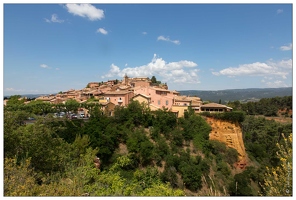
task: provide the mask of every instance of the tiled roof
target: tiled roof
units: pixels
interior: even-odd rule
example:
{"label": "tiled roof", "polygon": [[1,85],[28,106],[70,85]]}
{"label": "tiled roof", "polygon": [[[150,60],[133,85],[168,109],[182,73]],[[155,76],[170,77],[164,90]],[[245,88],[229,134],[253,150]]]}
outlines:
{"label": "tiled roof", "polygon": [[201,107],[206,108],[204,107],[211,108],[228,108],[233,109],[229,107],[228,107],[225,105],[220,104],[216,103],[207,103],[209,104],[201,105]]}
{"label": "tiled roof", "polygon": [[155,90],[160,91],[170,92],[170,91],[165,89],[154,87],[150,87],[150,88]]}
{"label": "tiled roof", "polygon": [[192,100],[188,99],[186,96],[176,96],[173,98],[177,101],[187,101],[187,102]]}
{"label": "tiled roof", "polygon": [[114,95],[119,94],[119,95],[131,93],[131,91],[121,90],[123,91],[108,91],[103,94],[108,95],[113,95],[116,94]]}
{"label": "tiled roof", "polygon": [[150,100],[151,97],[144,94],[138,93],[140,94],[135,95],[133,98],[137,97],[138,96],[142,96],[148,99],[149,98]]}

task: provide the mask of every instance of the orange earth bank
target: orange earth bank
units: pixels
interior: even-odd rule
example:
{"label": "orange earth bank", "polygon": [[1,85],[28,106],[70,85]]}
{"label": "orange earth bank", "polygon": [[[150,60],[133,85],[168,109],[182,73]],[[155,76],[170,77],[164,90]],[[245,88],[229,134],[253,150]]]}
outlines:
{"label": "orange earth bank", "polygon": [[211,118],[207,118],[207,122],[211,125],[212,129],[211,134],[210,132],[209,139],[212,140],[217,140],[221,142],[226,144],[229,147],[231,147],[237,150],[239,156],[238,161],[239,162],[235,163],[236,167],[243,169],[246,167],[247,163],[247,155],[245,149],[242,135],[242,131],[239,125],[224,121]]}

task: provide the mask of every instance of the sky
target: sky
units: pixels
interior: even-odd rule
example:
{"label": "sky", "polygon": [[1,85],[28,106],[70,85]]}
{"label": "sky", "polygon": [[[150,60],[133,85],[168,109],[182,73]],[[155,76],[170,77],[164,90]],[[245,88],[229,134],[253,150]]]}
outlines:
{"label": "sky", "polygon": [[17,4],[3,3],[3,96],[19,94],[51,94],[72,89],[83,89],[90,82],[98,82],[118,79],[122,80],[125,73],[130,77],[155,77],[163,83],[167,83],[169,90],[218,90],[229,89],[262,88],[292,87],[292,3],[280,4],[237,4],[173,3],[167,4],[128,3],[74,4],[47,4],[43,3]]}

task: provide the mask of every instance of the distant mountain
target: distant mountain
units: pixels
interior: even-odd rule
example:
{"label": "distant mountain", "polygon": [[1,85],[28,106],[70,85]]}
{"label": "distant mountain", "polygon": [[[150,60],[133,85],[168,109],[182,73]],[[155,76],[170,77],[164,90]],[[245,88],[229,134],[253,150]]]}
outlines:
{"label": "distant mountain", "polygon": [[[42,96],[47,96],[50,94],[23,94],[19,96],[24,97],[26,97],[30,99],[36,98]],[[4,96],[4,98],[8,98],[11,96]]]}
{"label": "distant mountain", "polygon": [[[212,90],[213,91],[195,90],[187,90],[177,91],[181,93],[180,94],[180,95],[191,96],[195,96],[199,97],[204,101],[209,101],[219,103],[220,99],[222,104],[226,104],[229,101],[233,101],[238,100],[242,102],[254,101],[258,101],[262,98],[270,98],[278,96],[280,97],[285,96],[292,96],[292,87],[285,87],[283,88],[259,88],[239,89],[217,90],[216,91]],[[37,97],[49,95],[50,94],[26,94],[20,96],[25,97],[32,99],[33,98],[37,98]],[[4,98],[8,98],[10,96],[4,96]]]}
{"label": "distant mountain", "polygon": [[233,101],[238,100],[242,102],[254,101],[258,101],[263,98],[270,98],[278,96],[280,97],[285,96],[292,96],[292,87],[285,87],[283,88],[259,88],[239,89],[235,89],[221,90],[213,91],[191,90],[185,90],[179,91],[181,96],[182,95],[191,96],[195,96],[199,97],[204,101],[218,102],[221,100],[221,104],[225,104],[229,101]]}

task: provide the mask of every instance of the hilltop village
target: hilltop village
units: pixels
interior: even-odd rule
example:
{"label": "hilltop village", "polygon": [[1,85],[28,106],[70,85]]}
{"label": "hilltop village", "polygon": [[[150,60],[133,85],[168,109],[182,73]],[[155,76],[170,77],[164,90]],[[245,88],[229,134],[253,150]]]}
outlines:
{"label": "hilltop village", "polygon": [[[101,104],[103,109],[108,108],[109,115],[112,117],[115,106],[127,106],[131,100],[135,100],[146,103],[152,111],[164,108],[172,111],[178,117],[183,117],[185,112],[189,106],[197,113],[206,111],[211,112],[225,112],[232,111],[232,108],[226,106],[221,104],[213,103],[204,104],[200,98],[198,97],[180,96],[180,93],[174,90],[169,90],[167,85],[160,82],[153,76],[151,79],[147,77],[139,77],[131,78],[125,75],[121,81],[117,80],[110,80],[106,82],[89,82],[85,88],[78,90],[70,89],[70,90],[53,95],[41,96],[35,99],[54,104],[64,103],[70,99],[76,100],[79,103],[84,103],[91,99],[93,99],[100,104]],[[88,111],[84,110],[86,116]]]}

